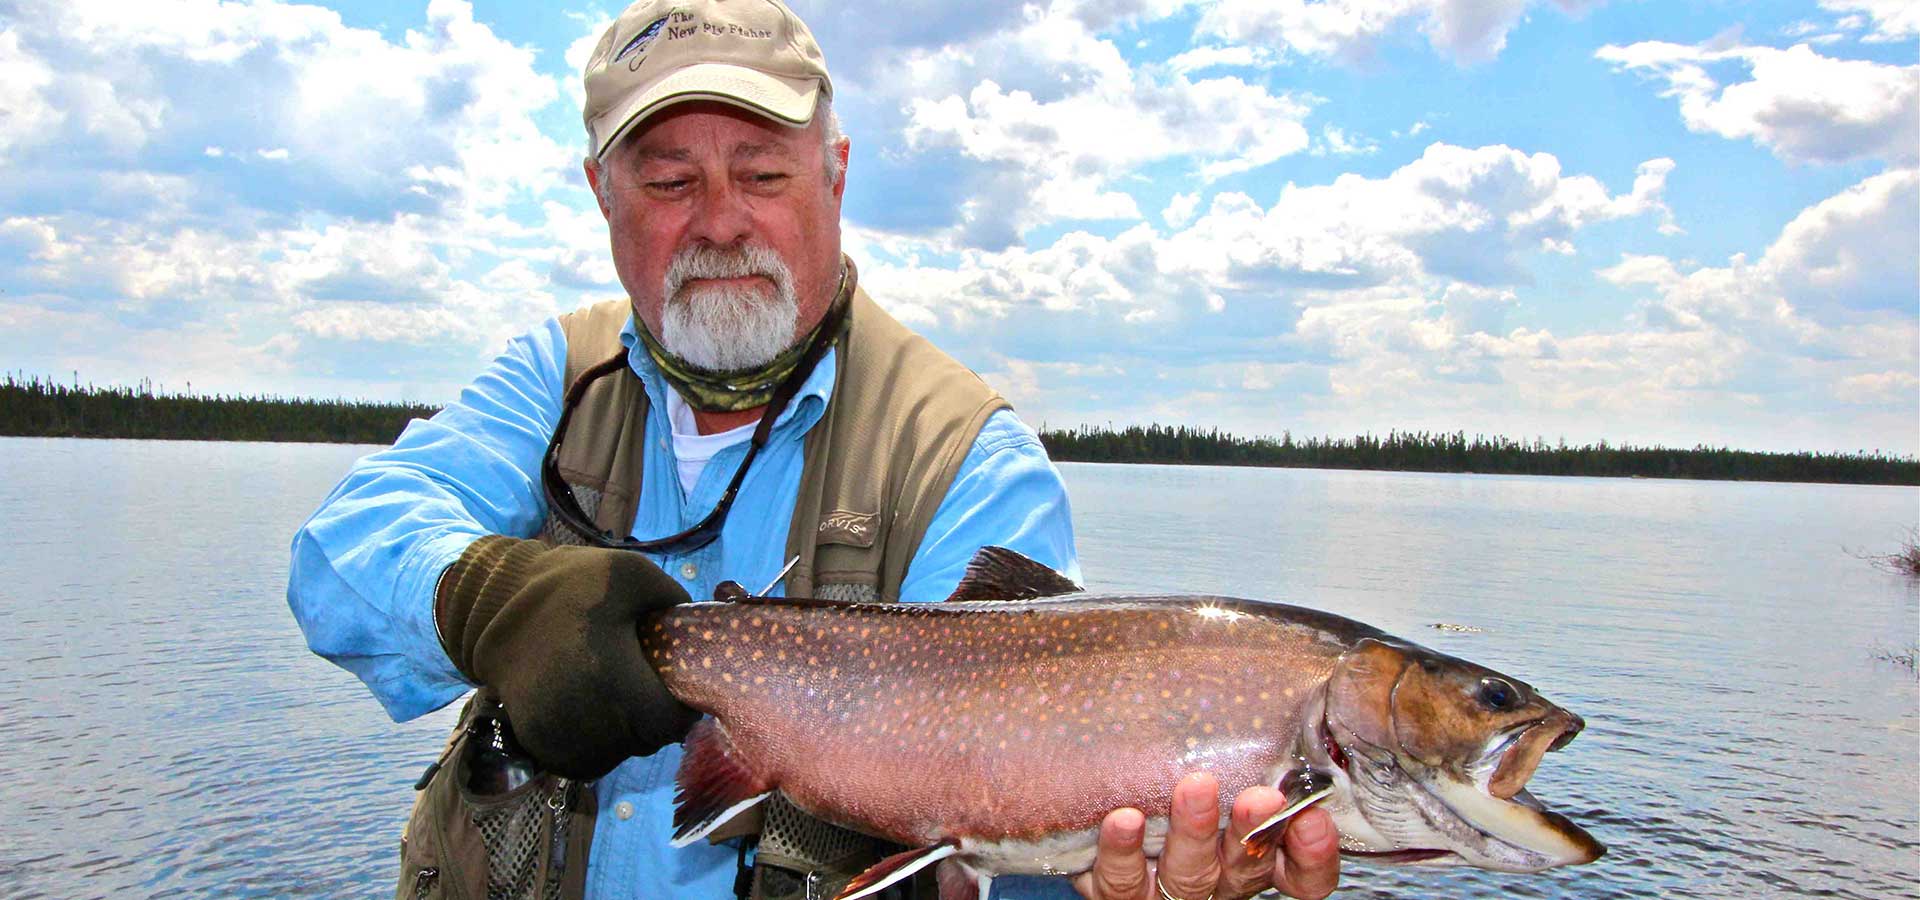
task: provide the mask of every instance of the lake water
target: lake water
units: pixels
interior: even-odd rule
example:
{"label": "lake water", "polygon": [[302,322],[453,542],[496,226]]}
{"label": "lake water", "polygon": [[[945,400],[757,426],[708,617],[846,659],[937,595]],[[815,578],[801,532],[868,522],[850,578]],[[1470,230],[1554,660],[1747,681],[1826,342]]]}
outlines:
{"label": "lake water", "polygon": [[[1920,683],[1911,671],[1875,657],[1920,643],[1920,589],[1859,557],[1892,551],[1920,516],[1920,491],[1904,488],[1172,467],[1066,465],[1084,570],[1092,587],[1209,592],[1277,599],[1329,609],[1524,679],[1590,723],[1579,739],[1543,764],[1532,789],[1611,846],[1598,864],[1533,876],[1348,867],[1339,897],[1920,897]],[[289,534],[365,447],[0,439],[0,898],[373,896],[390,895],[396,837],[411,800],[410,784],[444,739],[450,711],[394,726],[352,677],[309,654],[283,602]],[[1477,634],[1433,629],[1442,622],[1481,628]]]}

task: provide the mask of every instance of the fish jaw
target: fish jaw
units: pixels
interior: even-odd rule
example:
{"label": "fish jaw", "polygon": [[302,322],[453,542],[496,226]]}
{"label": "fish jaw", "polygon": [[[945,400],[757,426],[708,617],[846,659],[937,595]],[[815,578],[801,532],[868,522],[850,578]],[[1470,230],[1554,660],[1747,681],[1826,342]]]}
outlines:
{"label": "fish jaw", "polygon": [[1585,727],[1580,717],[1556,708],[1545,717],[1490,738],[1480,759],[1463,774],[1437,769],[1424,771],[1419,779],[1425,794],[1441,802],[1451,813],[1490,839],[1467,857],[1473,864],[1502,871],[1533,872],[1548,868],[1592,862],[1605,854],[1604,846],[1564,816],[1546,809],[1523,788],[1546,753],[1564,746]]}
{"label": "fish jaw", "polygon": [[1599,859],[1605,852],[1604,846],[1564,816],[1543,808],[1522,790],[1514,800],[1503,800],[1486,793],[1481,786],[1439,772],[1431,777],[1420,779],[1416,804],[1427,819],[1454,818],[1476,830],[1485,840],[1455,842],[1451,849],[1464,863],[1492,870],[1520,873],[1530,873],[1560,866],[1585,864]]}

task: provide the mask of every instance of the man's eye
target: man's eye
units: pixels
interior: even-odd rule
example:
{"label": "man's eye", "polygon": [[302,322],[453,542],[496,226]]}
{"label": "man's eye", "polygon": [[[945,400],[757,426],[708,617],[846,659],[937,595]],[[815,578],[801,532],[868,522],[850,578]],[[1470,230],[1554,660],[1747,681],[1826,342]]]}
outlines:
{"label": "man's eye", "polygon": [[753,182],[757,184],[770,184],[782,181],[790,177],[784,173],[757,173],[750,177]]}
{"label": "man's eye", "polygon": [[653,190],[668,193],[677,192],[685,188],[690,182],[684,179],[667,180],[648,182],[648,187]]}

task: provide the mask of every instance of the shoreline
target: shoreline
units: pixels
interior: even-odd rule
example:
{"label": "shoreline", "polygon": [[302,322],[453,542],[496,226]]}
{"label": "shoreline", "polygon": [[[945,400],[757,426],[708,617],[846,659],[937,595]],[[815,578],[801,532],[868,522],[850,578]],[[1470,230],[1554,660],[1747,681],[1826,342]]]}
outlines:
{"label": "shoreline", "polygon": [[[1052,429],[1042,425],[1037,431],[1050,456],[1058,462],[1543,476],[1920,486],[1920,460],[1879,452],[1771,452],[1697,446],[1689,449],[1600,443],[1574,446],[1479,434],[1394,431],[1343,438],[1245,437],[1182,426]],[[145,384],[138,388],[73,386],[9,375],[0,380],[0,436],[81,439],[203,441],[369,445],[389,445],[413,419],[431,417],[439,408],[430,405],[296,398],[162,394]]]}

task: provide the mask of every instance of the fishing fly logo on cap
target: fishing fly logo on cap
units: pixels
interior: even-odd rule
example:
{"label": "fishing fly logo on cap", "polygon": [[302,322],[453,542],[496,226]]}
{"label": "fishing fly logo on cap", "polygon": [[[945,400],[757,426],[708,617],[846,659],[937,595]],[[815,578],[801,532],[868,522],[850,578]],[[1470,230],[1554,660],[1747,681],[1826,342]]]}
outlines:
{"label": "fishing fly logo on cap", "polygon": [[633,54],[634,58],[629,65],[629,71],[637,70],[645,58],[645,52],[677,10],[657,19],[645,27],[620,49],[612,61],[617,64]]}

